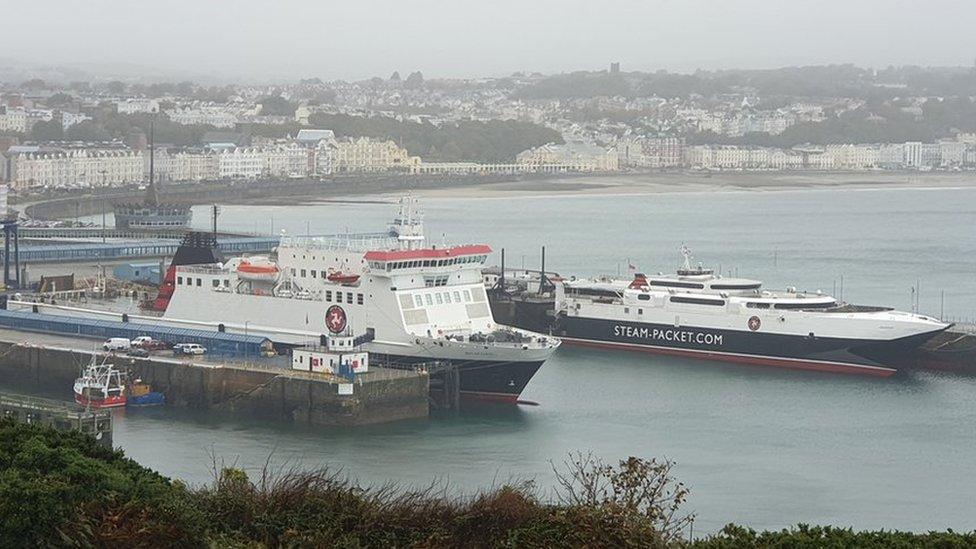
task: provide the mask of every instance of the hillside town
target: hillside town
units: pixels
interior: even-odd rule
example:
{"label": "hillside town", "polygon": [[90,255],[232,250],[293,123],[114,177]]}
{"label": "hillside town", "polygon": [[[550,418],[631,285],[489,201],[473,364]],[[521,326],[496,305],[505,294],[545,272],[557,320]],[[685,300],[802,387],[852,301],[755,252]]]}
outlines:
{"label": "hillside town", "polygon": [[857,81],[868,88],[843,97],[827,91],[822,95],[791,95],[753,74],[756,85],[724,84],[720,74],[707,78],[621,72],[617,63],[607,71],[550,76],[516,73],[509,77],[465,80],[425,80],[419,72],[355,82],[308,80],[279,85],[205,87],[189,82],[144,84],[118,81],[56,82],[36,78],[21,82],[0,82],[0,179],[15,192],[46,189],[136,185],[148,179],[152,145],[156,179],[171,183],[246,179],[327,178],[336,174],[381,173],[421,175],[607,173],[659,170],[748,171],[976,170],[976,130],[964,116],[954,125],[952,111],[972,112],[972,98],[912,90],[898,75],[847,67],[841,74],[857,69]]}

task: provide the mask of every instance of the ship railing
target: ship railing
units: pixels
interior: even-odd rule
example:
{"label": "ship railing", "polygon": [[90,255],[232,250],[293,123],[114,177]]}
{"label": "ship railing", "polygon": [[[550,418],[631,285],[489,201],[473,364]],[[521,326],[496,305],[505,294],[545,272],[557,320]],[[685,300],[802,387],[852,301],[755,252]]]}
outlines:
{"label": "ship railing", "polygon": [[185,273],[208,274],[226,274],[231,271],[218,266],[178,266],[177,271]]}
{"label": "ship railing", "polygon": [[312,249],[335,250],[372,250],[393,249],[397,248],[398,240],[385,233],[363,233],[361,234],[345,234],[310,236],[286,236],[281,238],[281,246],[288,247],[296,247]]}

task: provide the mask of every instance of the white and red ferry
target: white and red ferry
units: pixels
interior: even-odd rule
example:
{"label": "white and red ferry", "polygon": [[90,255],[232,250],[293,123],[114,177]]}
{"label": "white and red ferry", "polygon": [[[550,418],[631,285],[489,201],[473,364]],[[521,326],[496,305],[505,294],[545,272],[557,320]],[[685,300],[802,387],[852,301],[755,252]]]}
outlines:
{"label": "white and red ferry", "polygon": [[340,333],[349,328],[355,333],[371,333],[372,339],[363,346],[377,361],[406,366],[435,361],[450,361],[459,366],[461,396],[513,403],[542,364],[560,344],[555,338],[497,324],[493,319],[480,272],[492,249],[482,244],[439,247],[427,244],[423,230],[422,215],[414,197],[400,199],[397,214],[387,233],[349,234],[321,237],[283,237],[274,257],[234,258],[221,264],[206,248],[206,239],[200,236],[198,246],[187,246],[177,252],[153,306],[165,321],[213,326],[222,324],[224,330],[265,336],[277,343],[303,345],[317,342],[326,334]]}
{"label": "white and red ferry", "polygon": [[99,364],[94,355],[91,362],[86,368],[80,377],[76,379],[73,388],[75,401],[80,405],[93,408],[121,407],[126,405],[125,382],[123,373],[104,360]]}
{"label": "white and red ferry", "polygon": [[751,364],[832,372],[890,376],[897,370],[892,366],[902,357],[950,325],[930,317],[883,308],[847,304],[821,292],[775,291],[764,290],[760,281],[741,278],[723,278],[702,267],[691,268],[691,253],[683,248],[684,266],[674,275],[647,276],[639,274],[630,279],[569,280],[556,284],[556,317],[553,332],[568,344],[629,350]]}

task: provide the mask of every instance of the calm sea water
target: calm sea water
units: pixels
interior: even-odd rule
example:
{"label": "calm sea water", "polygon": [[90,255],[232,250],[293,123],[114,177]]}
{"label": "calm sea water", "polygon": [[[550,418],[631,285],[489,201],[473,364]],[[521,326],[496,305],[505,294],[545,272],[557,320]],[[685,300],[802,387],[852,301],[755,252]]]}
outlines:
{"label": "calm sea water", "polygon": [[[551,465],[573,450],[591,451],[607,459],[664,456],[677,460],[676,474],[693,490],[686,509],[697,513],[696,531],[713,531],[732,520],[758,528],[778,528],[801,522],[872,528],[971,530],[976,528],[972,507],[976,484],[976,378],[936,373],[911,373],[884,380],[726,365],[681,359],[563,348],[544,365],[523,396],[541,404],[358,429],[307,429],[163,409],[121,412],[115,439],[131,457],[164,473],[199,483],[210,479],[211,456],[255,470],[272,454],[274,462],[307,467],[338,467],[368,483],[395,480],[423,486],[435,479],[466,492],[516,479],[534,479],[544,491],[552,484]],[[976,318],[976,188],[935,190],[810,190],[777,192],[685,193],[638,196],[573,196],[424,200],[427,230],[435,242],[484,242],[506,250],[509,266],[537,267],[540,246],[547,246],[548,266],[562,274],[591,275],[626,270],[628,262],[647,272],[670,271],[679,263],[678,247],[688,245],[699,261],[721,270],[762,279],[768,286],[835,291],[850,301],[910,308],[912,286],[920,285],[919,302],[923,312]],[[325,233],[382,230],[394,208],[382,203],[333,204],[282,207],[226,206],[220,220],[224,229]],[[207,224],[206,207],[194,216],[201,227]]]}

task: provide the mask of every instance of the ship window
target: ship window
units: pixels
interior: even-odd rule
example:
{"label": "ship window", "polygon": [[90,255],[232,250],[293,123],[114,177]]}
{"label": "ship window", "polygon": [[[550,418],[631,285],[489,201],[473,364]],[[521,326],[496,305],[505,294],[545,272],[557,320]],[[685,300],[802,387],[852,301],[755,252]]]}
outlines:
{"label": "ship window", "polygon": [[672,296],[669,300],[673,303],[678,303],[702,305],[721,306],[725,304],[725,300],[717,300],[701,298],[678,296]]}
{"label": "ship window", "polygon": [[220,280],[216,279],[213,279],[212,281],[212,285],[215,289],[216,288],[220,286]]}
{"label": "ship window", "polygon": [[778,303],[774,305],[775,309],[793,310],[806,309],[816,309],[829,308],[835,306],[835,302],[823,302],[819,303]]}
{"label": "ship window", "polygon": [[183,285],[183,277],[181,276],[179,277],[177,277],[177,284],[179,285]]}
{"label": "ship window", "polygon": [[444,299],[447,304],[453,303],[452,302],[450,292],[444,292]]}
{"label": "ship window", "polygon": [[710,288],[714,290],[753,290],[758,289],[762,286],[756,282],[751,284],[711,284]]}
{"label": "ship window", "polygon": [[322,270],[324,271],[320,271],[320,275],[323,279],[327,278],[327,275],[326,271]]}
{"label": "ship window", "polygon": [[325,293],[325,300],[328,301],[332,301],[332,292],[331,290],[327,290]]}
{"label": "ship window", "polygon": [[359,305],[363,305],[364,301],[364,298],[362,293],[358,293],[357,296],[357,304]]}
{"label": "ship window", "polygon": [[315,270],[311,270],[310,273],[312,278],[317,278],[317,271]]}
{"label": "ship window", "polygon": [[441,294],[436,292],[435,297],[436,302],[438,305],[442,305],[443,303],[443,299]]}
{"label": "ship window", "polygon": [[351,304],[353,303],[353,295],[351,292],[347,292],[346,297],[346,303]]}
{"label": "ship window", "polygon": [[648,294],[639,294],[637,297],[638,300],[646,301],[650,300],[651,296]]}
{"label": "ship window", "polygon": [[429,294],[429,293],[425,295],[426,302],[428,306],[434,305],[433,304],[433,302],[431,294]]}
{"label": "ship window", "polygon": [[465,302],[470,302],[471,300],[471,295],[469,290],[465,289],[464,292],[464,298]]}
{"label": "ship window", "polygon": [[307,276],[306,269],[301,269],[300,274],[301,277],[304,278]]}
{"label": "ship window", "polygon": [[700,283],[685,282],[679,281],[673,281],[653,280],[649,282],[649,286],[654,286],[676,288],[703,289],[704,285]]}
{"label": "ship window", "polygon": [[228,287],[230,286],[229,281],[229,279],[224,279],[223,281],[223,285],[224,287]]}
{"label": "ship window", "polygon": [[196,281],[196,286],[201,287],[202,285],[202,280],[201,278],[197,278]]}
{"label": "ship window", "polygon": [[460,292],[456,291],[454,291],[454,298],[455,302],[460,303],[461,301],[461,299]]}
{"label": "ship window", "polygon": [[415,306],[418,307],[422,307],[423,305],[423,300],[421,295],[419,294],[414,294],[414,298]]}
{"label": "ship window", "polygon": [[644,309],[640,308],[638,310],[638,315],[642,315],[643,314],[643,310]]}
{"label": "ship window", "polygon": [[624,313],[627,314],[629,314],[629,307],[625,307],[624,309]]}
{"label": "ship window", "polygon": [[296,276],[296,270],[295,268],[291,268],[291,274],[292,276]]}
{"label": "ship window", "polygon": [[747,308],[769,309],[771,305],[770,303],[756,302],[747,302]]}

